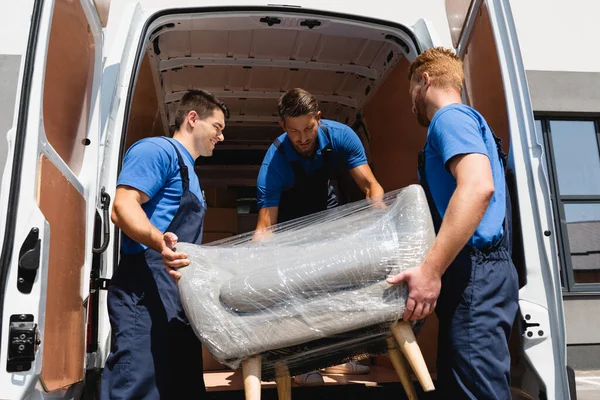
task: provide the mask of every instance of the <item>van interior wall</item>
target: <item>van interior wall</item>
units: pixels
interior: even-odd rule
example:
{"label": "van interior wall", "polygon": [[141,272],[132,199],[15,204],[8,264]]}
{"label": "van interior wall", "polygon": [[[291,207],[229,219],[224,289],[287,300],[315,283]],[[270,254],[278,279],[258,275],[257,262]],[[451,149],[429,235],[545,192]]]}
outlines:
{"label": "van interior wall", "polygon": [[91,93],[95,58],[95,44],[81,5],[76,5],[69,1],[56,1],[54,9],[47,55],[44,85],[43,121],[46,136],[48,141],[73,172],[78,175],[81,169],[86,147],[84,143],[90,112]]}
{"label": "van interior wall", "polygon": [[[89,284],[84,277],[86,218],[86,200],[76,184],[84,161],[92,89],[95,57],[95,44],[81,3],[65,0],[54,1],[44,80],[43,105],[44,134],[52,148],[46,150],[50,155],[54,150],[60,157],[50,157],[46,154],[38,155],[38,176],[36,200],[49,226],[50,234],[47,264],[42,261],[40,269],[46,277],[45,296],[45,314],[43,328],[43,353],[40,380],[44,390],[52,392],[82,381],[84,377],[86,318],[86,305],[82,296],[82,288]],[[75,177],[65,175],[65,169],[70,169]],[[38,272],[37,284],[42,281]]]}
{"label": "van interior wall", "polygon": [[[426,130],[417,123],[416,117],[412,112],[412,104],[409,94],[409,83],[407,78],[409,61],[402,59],[363,110],[363,118],[370,141],[371,162],[374,174],[386,192],[401,188],[418,182],[417,165],[417,156],[425,144]],[[418,337],[418,341],[430,372],[436,372],[438,322],[436,317],[433,313],[427,319]],[[390,362],[384,355],[376,358],[376,364],[392,367]]]}
{"label": "van interior wall", "polygon": [[478,17],[475,21],[464,59],[465,83],[466,95],[468,103],[482,114],[494,132],[502,139],[504,151],[508,152],[510,139],[506,101],[506,96],[503,90],[503,83],[497,51],[486,5],[482,3]]}
{"label": "van interior wall", "polygon": [[168,132],[164,129],[163,118],[159,110],[157,92],[154,82],[148,53],[147,52],[142,61],[138,75],[132,101],[128,124],[128,128],[126,138],[125,150],[129,148],[135,142],[143,138],[163,135],[168,136]]}

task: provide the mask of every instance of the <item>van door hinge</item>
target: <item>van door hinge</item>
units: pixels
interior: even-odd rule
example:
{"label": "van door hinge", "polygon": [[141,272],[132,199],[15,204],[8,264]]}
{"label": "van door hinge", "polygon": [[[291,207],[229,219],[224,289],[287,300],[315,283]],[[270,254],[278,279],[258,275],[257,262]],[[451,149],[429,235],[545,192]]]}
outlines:
{"label": "van door hinge", "polygon": [[107,290],[110,282],[110,279],[100,277],[98,271],[92,271],[91,276],[90,290],[93,294],[96,290]]}
{"label": "van door hinge", "polygon": [[22,314],[18,315],[11,315],[9,329],[9,344],[7,364],[7,372],[19,372],[31,370],[32,363],[35,359],[35,354],[40,343],[39,334],[37,325],[34,321],[34,316],[27,314]]}

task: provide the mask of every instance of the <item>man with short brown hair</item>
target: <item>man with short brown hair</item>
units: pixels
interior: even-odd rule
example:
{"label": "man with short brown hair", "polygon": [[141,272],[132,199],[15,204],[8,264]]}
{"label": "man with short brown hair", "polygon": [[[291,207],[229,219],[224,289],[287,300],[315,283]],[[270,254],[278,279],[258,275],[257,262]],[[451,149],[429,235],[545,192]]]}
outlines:
{"label": "man with short brown hair", "polygon": [[384,191],[375,178],[367,162],[363,145],[355,132],[347,126],[335,121],[321,119],[317,98],[303,89],[295,88],[282,95],[277,106],[281,126],[285,133],[278,137],[268,150],[261,167],[257,183],[259,212],[257,230],[282,222],[334,207],[338,204],[336,193],[330,183],[330,179],[337,171],[340,165],[348,170],[352,178],[368,199],[383,195]]}
{"label": "man with short brown hair", "polygon": [[505,184],[504,167],[505,154],[501,150],[500,143],[481,114],[469,106],[462,104],[463,75],[462,62],[452,51],[442,48],[431,48],[419,55],[409,69],[410,93],[418,122],[428,128],[426,146],[419,156],[419,176],[426,193],[437,234],[436,240],[421,265],[389,278],[388,283],[407,282],[409,289],[404,320],[415,320],[424,318],[435,310],[439,320],[437,389],[443,399],[510,399],[510,359],[508,340],[518,308],[518,277],[511,259],[511,215],[509,194]]}
{"label": "man with short brown hair", "polygon": [[228,111],[225,105],[212,94],[201,90],[190,90],[182,97],[176,115],[176,130],[172,138],[162,137],[145,138],[133,144],[126,154],[118,180],[111,220],[122,230],[120,262],[112,277],[108,291],[107,301],[112,333],[112,347],[103,372],[101,399],[167,399],[200,398],[206,393],[202,374],[202,348],[185,315],[175,281],[169,275],[177,277],[180,272],[170,269],[189,265],[187,255],[173,250],[177,241],[200,244],[206,204],[194,168],[194,162],[199,156],[210,157],[217,143],[224,140],[223,132]]}
{"label": "man with short brown hair", "polygon": [[[278,102],[277,109],[280,119],[279,124],[285,132],[277,138],[268,150],[261,167],[257,183],[259,214],[256,228],[255,239],[259,239],[268,234],[264,229],[276,224],[305,216],[337,206],[338,200],[334,189],[330,183],[330,178],[335,175],[340,167],[348,169],[351,177],[367,198],[377,198],[385,193],[369,167],[363,146],[357,134],[349,127],[338,122],[322,119],[315,96],[300,88],[295,88],[282,95]],[[332,373],[363,374],[369,372],[369,367],[355,362],[329,367],[326,372]],[[318,385],[324,383],[322,376],[316,371],[294,377],[297,384],[304,385]]]}

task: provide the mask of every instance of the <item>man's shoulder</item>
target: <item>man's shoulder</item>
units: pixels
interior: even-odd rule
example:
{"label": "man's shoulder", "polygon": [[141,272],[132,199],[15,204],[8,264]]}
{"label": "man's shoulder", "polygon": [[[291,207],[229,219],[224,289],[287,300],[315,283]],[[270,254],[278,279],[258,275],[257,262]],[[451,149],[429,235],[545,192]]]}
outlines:
{"label": "man's shoulder", "polygon": [[353,131],[348,125],[332,120],[321,119],[322,124],[326,127],[330,135],[330,136],[335,135],[343,135]]}
{"label": "man's shoulder", "polygon": [[158,163],[167,166],[176,161],[177,157],[175,149],[169,141],[170,139],[165,140],[165,138],[159,137],[148,137],[140,140],[134,143],[127,151],[126,158],[129,158],[138,162],[151,163],[155,164]]}
{"label": "man's shoulder", "polygon": [[336,121],[330,120],[321,120],[327,129],[330,142],[334,151],[343,149],[349,146],[352,146],[354,140],[358,137],[352,128],[345,124]]}
{"label": "man's shoulder", "polygon": [[144,151],[149,152],[149,155],[153,153],[160,153],[161,149],[165,151],[169,154],[174,150],[172,146],[169,142],[170,139],[167,139],[163,137],[147,137],[149,138],[144,138],[137,141],[132,145],[128,151]]}
{"label": "man's shoulder", "polygon": [[479,122],[481,115],[476,110],[469,106],[464,104],[452,104],[442,108],[435,114],[430,126],[434,129],[441,126],[455,125],[471,121],[475,122]]}
{"label": "man's shoulder", "polygon": [[278,162],[283,159],[283,153],[281,147],[283,147],[287,141],[289,141],[286,133],[283,133],[275,139],[275,141],[268,147],[267,151],[263,160],[263,164],[269,164],[272,162]]}

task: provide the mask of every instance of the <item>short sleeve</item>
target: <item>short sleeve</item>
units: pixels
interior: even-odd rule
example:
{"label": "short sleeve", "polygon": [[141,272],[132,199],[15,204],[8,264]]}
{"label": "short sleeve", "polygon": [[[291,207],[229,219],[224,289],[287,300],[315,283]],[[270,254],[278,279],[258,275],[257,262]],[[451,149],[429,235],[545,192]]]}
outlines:
{"label": "short sleeve", "polygon": [[360,139],[356,133],[350,128],[346,126],[340,131],[341,134],[336,139],[345,158],[346,165],[348,169],[352,169],[362,165],[367,164],[367,160],[364,148]]}
{"label": "short sleeve", "polygon": [[125,185],[130,186],[145,193],[150,198],[154,197],[165,184],[172,171],[172,157],[166,149],[155,143],[148,140],[144,140],[136,143],[127,151],[122,169],[117,182],[117,186]]}
{"label": "short sleeve", "polygon": [[458,109],[451,109],[444,112],[438,117],[429,133],[428,139],[433,149],[440,154],[446,167],[449,160],[458,155],[476,153],[484,154],[489,157],[484,141],[479,122],[476,118]]}
{"label": "short sleeve", "polygon": [[284,158],[276,148],[271,147],[264,159],[260,169],[257,181],[257,201],[259,209],[271,207],[279,206],[280,198],[281,193],[285,186],[284,169],[287,167]]}

